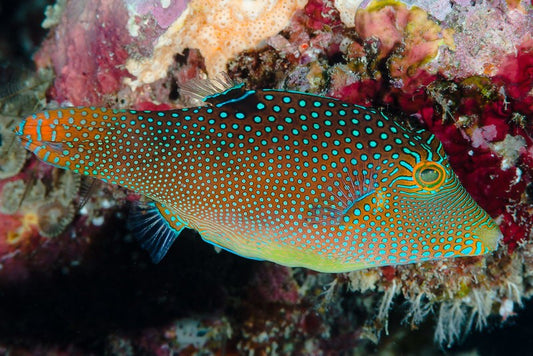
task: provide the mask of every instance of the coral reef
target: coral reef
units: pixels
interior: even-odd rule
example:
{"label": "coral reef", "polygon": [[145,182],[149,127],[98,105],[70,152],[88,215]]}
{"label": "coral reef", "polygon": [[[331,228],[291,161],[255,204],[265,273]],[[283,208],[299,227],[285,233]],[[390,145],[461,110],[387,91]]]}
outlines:
{"label": "coral reef", "polygon": [[[56,75],[44,101],[43,80],[19,85],[33,100],[31,105],[4,100],[0,130],[0,178],[0,282],[6,286],[29,281],[53,290],[62,289],[75,299],[75,288],[95,288],[94,299],[117,308],[116,319],[87,301],[97,320],[84,325],[87,314],[68,304],[74,311],[69,322],[100,342],[96,348],[74,336],[72,345],[58,345],[56,351],[170,354],[244,353],[248,352],[318,354],[334,351],[414,353],[432,345],[400,341],[432,334],[437,344],[452,347],[471,330],[515,319],[519,308],[533,293],[532,265],[533,141],[531,137],[533,110],[533,4],[523,1],[468,2],[464,1],[349,1],[313,0],[299,2],[269,1],[263,7],[225,6],[225,1],[202,7],[200,1],[93,1],[60,1],[47,12],[50,33],[34,59],[41,74],[52,69]],[[187,79],[224,70],[251,88],[270,87],[307,91],[382,109],[407,125],[427,128],[440,139],[461,182],[478,203],[497,220],[505,237],[498,252],[488,256],[365,270],[333,276],[245,260],[203,245],[193,233],[183,236],[160,266],[149,266],[146,255],[137,249],[123,225],[128,203],[139,198],[118,188],[100,185],[98,191],[86,195],[74,176],[28,158],[8,140],[14,118],[34,109],[59,105],[99,105],[145,109],[167,109],[183,105],[176,88]],[[27,346],[47,342],[50,335],[44,333],[17,347],[2,339],[6,350],[39,352],[47,346]],[[17,329],[20,334],[40,323],[24,312],[25,320]],[[31,300],[38,293],[26,285],[22,300]],[[3,299],[6,305],[18,297],[16,290]],[[49,306],[62,300],[51,291]],[[140,313],[132,323],[131,309]],[[54,326],[56,333],[65,333],[64,327]],[[98,273],[105,275],[111,282],[102,281]],[[399,326],[402,319],[412,330]]]}
{"label": "coral reef", "polygon": [[120,89],[123,78],[128,72],[122,67],[129,55],[125,47],[133,42],[126,28],[128,16],[126,6],[120,1],[109,3],[102,1],[69,1],[58,3],[62,8],[53,11],[54,21],[47,21],[53,23],[57,21],[57,25],[53,26],[54,36],[48,37],[35,57],[35,61],[38,67],[53,68],[57,76],[49,95],[60,103],[68,102],[74,105],[99,105],[112,104],[104,99],[109,95],[114,94]]}
{"label": "coral reef", "polygon": [[149,84],[164,76],[163,68],[167,68],[171,65],[174,55],[182,52],[186,48],[196,48],[200,50],[205,59],[207,74],[214,75],[223,70],[227,60],[241,51],[255,47],[264,39],[279,32],[287,23],[291,15],[305,4],[305,1],[269,0],[256,3],[240,2],[198,1],[192,1],[185,12],[167,30],[156,42],[152,57],[139,60],[130,60],[126,65],[128,69],[136,78],[131,84],[134,88],[144,83]]}

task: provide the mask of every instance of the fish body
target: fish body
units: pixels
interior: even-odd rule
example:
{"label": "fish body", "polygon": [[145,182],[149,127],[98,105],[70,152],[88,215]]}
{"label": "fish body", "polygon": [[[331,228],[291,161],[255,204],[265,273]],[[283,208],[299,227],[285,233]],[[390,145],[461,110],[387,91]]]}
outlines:
{"label": "fish body", "polygon": [[[331,98],[283,90],[246,90],[238,86],[206,98],[207,105],[168,111],[115,110],[102,108],[69,108],[47,111],[29,116],[17,129],[17,133],[27,148],[45,162],[127,188],[154,200],[158,212],[175,231],[190,228],[198,231],[204,240],[245,257],[271,261],[288,266],[300,266],[323,272],[341,272],[376,266],[403,264],[456,256],[470,256],[488,253],[496,248],[502,233],[489,215],[473,201],[451,169],[441,143],[430,132],[409,130],[377,110],[347,103]],[[159,241],[151,241],[150,248],[158,251],[156,261],[166,252]]]}

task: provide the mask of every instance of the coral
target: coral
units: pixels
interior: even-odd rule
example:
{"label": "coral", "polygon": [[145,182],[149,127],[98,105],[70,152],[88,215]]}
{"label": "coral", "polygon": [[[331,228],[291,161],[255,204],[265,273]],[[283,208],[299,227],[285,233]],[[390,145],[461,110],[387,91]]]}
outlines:
{"label": "coral", "polygon": [[156,0],[151,0],[147,1],[143,0],[132,0],[127,2],[128,9],[130,10],[130,22],[132,19],[137,23],[137,18],[132,15],[137,15],[141,17],[152,16],[159,26],[164,29],[168,28],[185,10],[190,0],[172,1],[166,1],[164,2]]}
{"label": "coral", "polygon": [[503,1],[498,1],[493,3],[481,2],[473,4],[467,3],[456,7],[455,11],[449,14],[446,21],[454,31],[454,37],[457,47],[452,51],[444,51],[436,64],[440,68],[442,73],[450,77],[464,77],[478,75],[494,76],[501,69],[505,57],[509,54],[515,52],[515,47],[526,40],[530,35],[533,24],[532,7],[526,5],[523,9],[513,8]]}
{"label": "coral", "polygon": [[40,234],[45,237],[53,237],[57,236],[64,231],[64,230],[73,220],[75,211],[72,205],[65,206],[57,200],[54,200],[41,205],[37,210],[36,213],[38,217],[37,225],[38,224]]}
{"label": "coral", "polygon": [[12,177],[18,174],[24,165],[27,157],[27,155],[23,147],[17,143],[13,131],[18,123],[18,117],[26,113],[24,110],[32,110],[43,106],[45,101],[45,91],[49,84],[53,75],[51,71],[46,69],[42,69],[36,73],[32,73],[27,70],[12,66],[4,66],[0,68],[0,77],[2,81],[6,81],[5,86],[0,89],[0,180]]}
{"label": "coral", "polygon": [[7,182],[3,185],[1,194],[2,198],[0,207],[0,211],[5,214],[14,214],[18,210],[22,203],[25,191],[26,191],[26,186],[22,180],[16,180]]}
{"label": "coral", "polygon": [[0,135],[3,139],[2,145],[0,147],[0,179],[9,178],[19,173],[23,166],[25,162],[26,158],[26,153],[24,149],[21,145],[15,144],[15,140],[13,136],[8,134],[12,133],[0,127]]}
{"label": "coral", "polygon": [[206,60],[206,68],[209,75],[214,75],[225,69],[225,63],[229,58],[246,49],[255,47],[263,39],[278,32],[284,27],[295,10],[302,7],[305,2],[301,1],[272,0],[253,4],[246,2],[192,1],[185,12],[178,18],[158,40],[154,47],[155,51],[152,57],[138,60],[130,59],[125,67],[136,77],[130,84],[134,87],[153,82],[164,77],[166,70],[172,63],[174,55],[181,53],[187,48],[198,48]]}
{"label": "coral", "polygon": [[335,0],[334,5],[339,12],[340,18],[344,25],[348,27],[353,27],[355,23],[354,19],[356,11],[359,7],[365,0],[350,1],[352,0]]}
{"label": "coral", "polygon": [[[302,54],[288,58],[286,78],[299,77],[299,81],[285,81],[284,88],[310,90],[312,82],[321,83],[314,91],[327,92],[336,97],[359,104],[397,108],[390,113],[409,125],[428,127],[442,142],[452,165],[465,187],[479,204],[500,221],[507,251],[484,259],[452,260],[437,264],[355,272],[349,275],[350,285],[356,290],[376,289],[386,293],[380,302],[374,302],[378,310],[375,321],[367,326],[364,336],[377,340],[388,319],[388,311],[398,293],[412,304],[408,314],[413,327],[422,322],[432,309],[438,315],[434,337],[439,343],[450,345],[461,339],[474,325],[482,329],[494,309],[501,308],[508,299],[520,304],[526,285],[510,281],[515,288],[506,288],[510,280],[517,281],[529,262],[518,263],[526,252],[520,246],[531,237],[532,226],[527,187],[532,183],[530,123],[525,118],[532,115],[530,62],[531,44],[521,38],[528,27],[525,14],[510,10],[493,18],[493,30],[497,32],[501,22],[504,30],[508,30],[507,16],[517,16],[519,29],[504,48],[515,45],[518,52],[503,53],[498,51],[496,66],[490,77],[478,77],[479,70],[457,71],[453,65],[464,55],[463,47],[454,52],[455,43],[465,35],[463,28],[436,23],[420,8],[406,6],[398,2],[373,2],[356,14],[355,28],[359,36],[355,38],[342,30],[329,36],[321,34],[332,30],[314,25],[312,31],[306,26],[324,20],[316,15],[313,21],[304,18],[315,14],[307,11],[303,17],[295,15],[285,37],[290,39],[282,46],[274,46],[278,51],[293,52],[312,37],[328,37],[331,41],[324,47],[314,47],[315,63],[302,62]],[[450,11],[446,18],[456,24],[466,17],[484,12],[484,8]],[[238,76],[253,72],[241,66],[245,63],[253,63],[256,52],[238,57],[239,70],[232,72]],[[308,6],[318,8],[327,1],[311,1]],[[263,67],[262,78],[269,78],[269,67]],[[310,66],[320,66],[321,70],[312,72]],[[480,43],[471,35],[470,43]],[[321,79],[325,76],[330,78],[329,84]],[[255,87],[265,84],[251,82]]]}
{"label": "coral", "polygon": [[[355,19],[355,29],[364,42],[373,36],[379,40],[379,53],[378,58],[383,58],[389,56],[394,48],[399,45],[403,46],[410,54],[401,56],[406,57],[406,63],[423,63],[435,57],[439,46],[445,45],[453,49],[453,41],[450,30],[443,30],[433,21],[429,19],[427,13],[418,7],[409,8],[400,2],[392,1],[384,1],[380,2],[374,2],[366,8],[357,11]],[[409,71],[408,67],[403,69]]]}
{"label": "coral", "polygon": [[58,24],[52,28],[51,32],[35,58],[38,67],[52,67],[57,75],[50,93],[55,100],[61,103],[68,102],[74,105],[106,105],[106,96],[116,93],[121,87],[123,77],[127,76],[127,72],[123,67],[129,55],[126,48],[131,42],[131,38],[126,29],[128,14],[126,8],[121,1],[92,1],[88,3],[80,0],[67,1]]}
{"label": "coral", "polygon": [[299,302],[298,287],[291,275],[292,271],[291,269],[281,266],[275,266],[265,265],[261,270],[256,277],[257,279],[254,284],[254,291],[257,295],[258,300],[269,303],[276,303],[295,304]]}

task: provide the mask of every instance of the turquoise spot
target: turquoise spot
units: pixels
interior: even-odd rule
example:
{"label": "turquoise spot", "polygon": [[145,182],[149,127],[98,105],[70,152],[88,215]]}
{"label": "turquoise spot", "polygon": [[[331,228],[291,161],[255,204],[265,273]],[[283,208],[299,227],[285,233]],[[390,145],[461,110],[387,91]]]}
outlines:
{"label": "turquoise spot", "polygon": [[463,254],[468,255],[472,253],[473,249],[472,247],[468,247],[464,248],[461,252]]}

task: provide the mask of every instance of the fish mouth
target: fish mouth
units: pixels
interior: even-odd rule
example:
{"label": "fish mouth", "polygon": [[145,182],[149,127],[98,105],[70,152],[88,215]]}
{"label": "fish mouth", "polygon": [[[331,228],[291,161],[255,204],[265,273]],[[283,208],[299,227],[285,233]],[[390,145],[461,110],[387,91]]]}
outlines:
{"label": "fish mouth", "polygon": [[499,228],[496,224],[492,222],[489,226],[483,227],[477,229],[476,233],[481,241],[485,250],[483,253],[491,252],[497,249],[499,241],[503,238],[503,234],[501,232]]}

